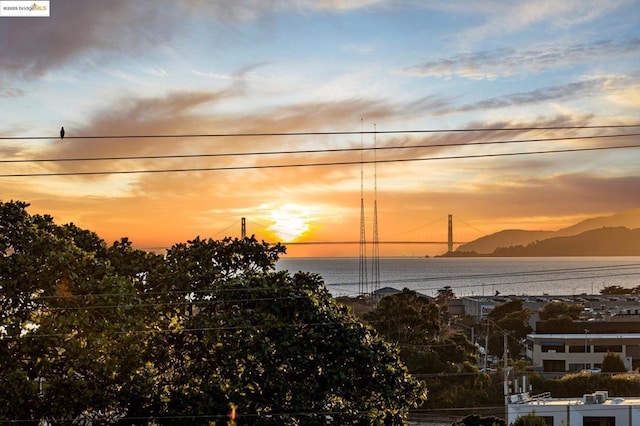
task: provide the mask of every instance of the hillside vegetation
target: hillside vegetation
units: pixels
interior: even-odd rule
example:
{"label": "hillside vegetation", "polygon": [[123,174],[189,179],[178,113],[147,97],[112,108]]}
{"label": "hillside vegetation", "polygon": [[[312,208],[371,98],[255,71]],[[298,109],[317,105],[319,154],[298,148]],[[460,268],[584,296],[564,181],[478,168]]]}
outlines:
{"label": "hillside vegetation", "polygon": [[632,230],[624,227],[606,228],[588,231],[575,236],[567,237],[557,237],[535,242],[524,246],[500,247],[493,252],[493,256],[640,256],[640,228]]}
{"label": "hillside vegetation", "polygon": [[[609,228],[624,227],[630,229],[640,228],[640,209],[633,209],[609,216],[592,218],[580,222],[574,225],[556,231],[542,230],[528,230],[510,229],[504,230],[482,237],[458,247],[452,255],[492,255],[498,249],[509,247],[527,246],[541,241],[563,237],[577,236],[588,231]],[[599,255],[623,255],[614,253],[621,249],[615,248],[614,252],[608,252]],[[586,254],[566,254],[559,255],[588,255]],[[525,256],[538,255],[536,254],[521,254]],[[630,251],[635,252],[635,248],[631,246]],[[573,252],[580,251],[572,249]],[[614,246],[618,245],[613,241]]]}

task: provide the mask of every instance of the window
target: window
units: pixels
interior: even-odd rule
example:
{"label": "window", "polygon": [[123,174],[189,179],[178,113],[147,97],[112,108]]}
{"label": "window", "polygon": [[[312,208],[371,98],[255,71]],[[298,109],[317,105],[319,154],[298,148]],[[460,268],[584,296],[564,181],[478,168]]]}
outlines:
{"label": "window", "polygon": [[551,353],[555,352],[559,353],[563,353],[565,352],[565,348],[564,344],[560,343],[561,344],[553,343],[542,343],[541,346],[541,351],[544,352],[549,352]]}
{"label": "window", "polygon": [[[569,352],[572,353],[585,353],[585,345],[570,345],[569,348]],[[590,346],[586,346],[586,352],[590,352]]]}
{"label": "window", "polygon": [[543,360],[543,368],[545,372],[564,372],[565,370],[565,361],[563,360]]}
{"label": "window", "polygon": [[613,352],[616,353],[622,353],[622,345],[594,345],[594,352],[599,353]]}
{"label": "window", "polygon": [[583,420],[583,426],[615,426],[615,417],[584,417]]}

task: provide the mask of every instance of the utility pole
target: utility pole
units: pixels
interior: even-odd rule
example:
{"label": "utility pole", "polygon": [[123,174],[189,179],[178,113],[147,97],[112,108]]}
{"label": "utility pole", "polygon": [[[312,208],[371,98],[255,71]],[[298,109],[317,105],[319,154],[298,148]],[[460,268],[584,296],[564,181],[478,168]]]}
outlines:
{"label": "utility pole", "polygon": [[507,338],[507,331],[503,331],[503,346],[504,344],[503,353],[503,368],[506,370],[508,367],[508,361],[507,356],[508,358]]}
{"label": "utility pole", "polygon": [[509,389],[508,380],[509,376],[508,363],[507,355],[508,357],[507,340],[507,331],[503,331],[503,343],[504,347],[503,352],[503,365],[504,385],[504,389],[505,403],[509,395]]}
{"label": "utility pole", "polygon": [[588,332],[589,330],[585,328],[584,330],[585,332],[585,343],[584,350],[585,354],[584,361],[584,369],[588,369],[587,365],[588,365],[587,361],[589,358],[588,351],[589,353],[588,342]]}
{"label": "utility pole", "polygon": [[484,368],[485,373],[487,368],[488,352],[488,344],[489,334],[488,329],[485,334],[484,354],[484,364],[483,366]]}

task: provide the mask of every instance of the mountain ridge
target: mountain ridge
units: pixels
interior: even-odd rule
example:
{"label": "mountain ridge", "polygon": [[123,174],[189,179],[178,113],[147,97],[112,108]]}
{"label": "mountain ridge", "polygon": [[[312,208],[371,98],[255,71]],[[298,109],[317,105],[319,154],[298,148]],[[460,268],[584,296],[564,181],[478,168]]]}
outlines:
{"label": "mountain ridge", "polygon": [[506,257],[565,256],[640,256],[640,228],[632,229],[621,227],[605,227],[586,231],[576,235],[568,236],[559,236],[531,243],[525,246],[516,246],[497,248],[492,254],[493,256]]}
{"label": "mountain ridge", "polygon": [[455,255],[463,255],[466,253],[478,255],[492,255],[499,248],[506,248],[514,246],[527,246],[533,243],[559,237],[572,237],[594,229],[622,227],[632,230],[636,228],[640,228],[640,208],[636,208],[620,212],[612,215],[589,218],[568,227],[562,228],[556,231],[539,230],[535,231],[512,229],[507,229],[485,236],[479,238],[471,242],[460,245],[452,254]]}

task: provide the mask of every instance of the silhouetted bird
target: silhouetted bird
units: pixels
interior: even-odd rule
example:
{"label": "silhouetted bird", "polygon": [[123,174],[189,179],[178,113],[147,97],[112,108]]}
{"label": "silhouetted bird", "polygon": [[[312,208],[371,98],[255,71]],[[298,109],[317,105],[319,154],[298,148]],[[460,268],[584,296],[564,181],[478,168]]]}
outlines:
{"label": "silhouetted bird", "polygon": [[61,127],[60,131],[60,135],[61,139],[64,139],[65,133],[64,127]]}

